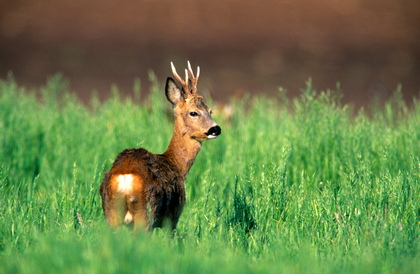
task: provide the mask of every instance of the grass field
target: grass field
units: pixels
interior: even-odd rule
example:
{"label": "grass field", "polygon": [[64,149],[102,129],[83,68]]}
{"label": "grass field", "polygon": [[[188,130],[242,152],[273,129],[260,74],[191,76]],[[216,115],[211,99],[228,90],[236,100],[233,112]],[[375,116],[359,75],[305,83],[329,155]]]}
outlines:
{"label": "grass field", "polygon": [[408,108],[402,100],[400,90],[383,106],[372,106],[369,115],[362,111],[354,114],[351,107],[340,104],[339,91],[315,92],[309,81],[299,98],[290,100],[280,91],[277,100],[258,97],[232,101],[233,115],[227,116],[216,108],[214,118],[224,130],[219,138],[205,143],[186,181],[187,203],[174,238],[165,230],[135,235],[128,229],[110,230],[104,221],[98,191],[103,175],[119,152],[125,148],[141,146],[159,154],[165,150],[173,130],[170,104],[166,101],[162,84],[154,79],[149,101],[140,101],[140,86],[135,83],[132,99],[119,98],[116,88],[108,101],[101,102],[94,97],[89,107],[84,105],[68,92],[68,84],[57,75],[37,91],[24,90],[11,78],[0,83],[0,273],[420,273],[420,102],[414,98],[413,106]]}

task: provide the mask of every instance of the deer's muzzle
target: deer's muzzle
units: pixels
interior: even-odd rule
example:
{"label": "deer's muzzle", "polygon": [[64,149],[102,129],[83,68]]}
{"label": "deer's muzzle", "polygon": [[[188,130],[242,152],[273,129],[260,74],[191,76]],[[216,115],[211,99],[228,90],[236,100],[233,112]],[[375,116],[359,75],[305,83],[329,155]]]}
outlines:
{"label": "deer's muzzle", "polygon": [[211,127],[206,134],[208,139],[212,139],[216,138],[221,134],[221,130],[220,126],[216,125],[216,126]]}

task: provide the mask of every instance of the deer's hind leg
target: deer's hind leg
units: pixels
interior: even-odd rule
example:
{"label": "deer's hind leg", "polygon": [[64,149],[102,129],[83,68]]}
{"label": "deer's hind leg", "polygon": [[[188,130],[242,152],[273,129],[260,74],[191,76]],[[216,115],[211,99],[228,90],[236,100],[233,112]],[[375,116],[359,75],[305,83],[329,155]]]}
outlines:
{"label": "deer's hind leg", "polygon": [[105,218],[107,222],[111,227],[115,227],[122,223],[123,221],[123,213],[125,210],[124,202],[123,198],[118,195],[114,195],[110,194],[112,195],[106,197],[104,201],[104,208],[103,206],[104,214]]}
{"label": "deer's hind leg", "polygon": [[133,175],[133,187],[132,192],[128,195],[127,200],[127,205],[126,222],[128,221],[127,219],[131,219],[134,224],[134,229],[136,232],[140,230],[147,230],[149,227],[149,220],[148,215],[146,194],[144,191],[144,185],[143,181],[139,176]]}
{"label": "deer's hind leg", "polygon": [[102,200],[102,206],[105,218],[107,222],[110,226],[115,227],[121,223],[121,218],[119,217],[118,204],[121,204],[121,200],[117,197],[115,192],[112,189],[112,182],[108,172],[107,172],[100,188],[100,193]]}
{"label": "deer's hind leg", "polygon": [[134,230],[137,232],[141,230],[147,230],[149,226],[149,222],[146,201],[142,199],[140,198],[142,197],[130,197],[127,202],[128,204],[128,210],[125,216],[125,220],[127,224],[133,222],[134,226]]}

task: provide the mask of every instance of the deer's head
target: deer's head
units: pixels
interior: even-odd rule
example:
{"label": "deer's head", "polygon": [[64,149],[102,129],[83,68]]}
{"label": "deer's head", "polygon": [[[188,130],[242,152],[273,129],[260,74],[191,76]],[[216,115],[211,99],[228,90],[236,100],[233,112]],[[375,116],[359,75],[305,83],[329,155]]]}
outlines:
{"label": "deer's head", "polygon": [[203,97],[197,93],[197,83],[199,78],[200,70],[198,66],[196,76],[192,71],[190,63],[188,61],[188,70],[185,68],[185,80],[180,77],[177,73],[172,62],[171,65],[174,76],[180,83],[182,87],[180,89],[174,80],[170,77],[167,78],[166,86],[165,90],[167,99],[175,106],[174,110],[175,114],[175,125],[180,131],[183,136],[187,135],[198,141],[203,141],[216,138],[221,134],[221,129],[214,121],[211,116],[212,113],[210,108],[205,103]]}

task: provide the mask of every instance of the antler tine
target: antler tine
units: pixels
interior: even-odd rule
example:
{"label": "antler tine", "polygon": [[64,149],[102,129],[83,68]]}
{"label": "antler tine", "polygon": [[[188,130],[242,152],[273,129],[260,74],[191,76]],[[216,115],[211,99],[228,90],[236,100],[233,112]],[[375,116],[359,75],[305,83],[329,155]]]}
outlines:
{"label": "antler tine", "polygon": [[195,77],[189,61],[188,62],[188,67],[189,75],[193,78],[191,79],[195,79],[198,78],[200,73],[200,69],[198,65],[197,69],[197,73]]}
{"label": "antler tine", "polygon": [[200,72],[200,70],[198,66],[197,69],[197,74],[198,75],[194,76],[193,70],[192,70],[190,62],[188,60],[188,69],[189,75],[190,75],[192,79],[191,78],[192,86],[192,93],[196,93],[197,91],[197,85]]}
{"label": "antler tine", "polygon": [[186,69],[185,71],[186,75],[185,77],[185,81],[179,76],[177,72],[173,63],[174,62],[171,62],[171,66],[174,77],[179,81],[184,89],[185,93],[186,92],[189,90],[188,83],[188,73]]}
{"label": "antler tine", "polygon": [[188,84],[189,86],[188,81],[189,77],[188,76],[188,72],[186,68],[185,71],[185,84],[188,90]]}
{"label": "antler tine", "polygon": [[188,71],[192,79],[195,79],[195,76],[194,75],[189,61],[187,61],[188,65]]}
{"label": "antler tine", "polygon": [[184,83],[183,79],[179,76],[173,63],[172,61],[171,64],[172,72],[175,78],[182,84]]}

